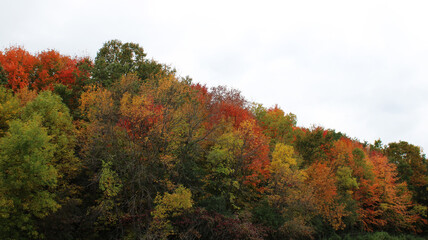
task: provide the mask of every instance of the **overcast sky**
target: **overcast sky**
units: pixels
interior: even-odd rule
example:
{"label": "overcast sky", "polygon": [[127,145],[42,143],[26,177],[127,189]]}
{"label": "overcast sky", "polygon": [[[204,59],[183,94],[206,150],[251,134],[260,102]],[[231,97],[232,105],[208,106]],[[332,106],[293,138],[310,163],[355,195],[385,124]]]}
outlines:
{"label": "overcast sky", "polygon": [[20,45],[33,53],[48,49],[55,49],[66,55],[95,57],[98,50],[107,41],[113,39],[140,44],[149,57],[175,67],[181,76],[189,75],[194,81],[212,86],[225,85],[239,89],[248,100],[260,103],[267,107],[277,104],[286,112],[291,112],[297,115],[299,126],[309,127],[313,124],[343,132],[362,141],[366,140],[371,143],[380,137],[384,143],[404,140],[428,150],[428,1],[318,1],[236,1],[230,0],[202,1],[155,0],[151,1],[87,1],[79,0],[69,1],[1,0],[0,29],[0,46],[2,50],[12,45]]}

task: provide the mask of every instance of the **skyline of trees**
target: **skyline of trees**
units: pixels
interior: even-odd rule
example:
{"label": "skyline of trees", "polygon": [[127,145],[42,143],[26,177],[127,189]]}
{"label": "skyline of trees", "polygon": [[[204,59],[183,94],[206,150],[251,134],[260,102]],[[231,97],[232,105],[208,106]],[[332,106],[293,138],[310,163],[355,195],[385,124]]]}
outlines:
{"label": "skyline of trees", "polygon": [[177,75],[173,68],[146,58],[146,52],[137,44],[111,40],[100,49],[95,59],[66,57],[52,49],[32,55],[21,47],[11,47],[0,52],[0,229],[2,239],[199,239],[296,239],[319,238],[358,233],[383,231],[393,234],[404,233],[427,234],[427,214],[428,162],[420,147],[403,141],[382,145],[380,141],[370,144],[361,142],[335,130],[318,127],[305,128],[297,126],[297,117],[292,113],[286,113],[277,105],[269,108],[247,101],[239,91],[222,86],[210,88]]}

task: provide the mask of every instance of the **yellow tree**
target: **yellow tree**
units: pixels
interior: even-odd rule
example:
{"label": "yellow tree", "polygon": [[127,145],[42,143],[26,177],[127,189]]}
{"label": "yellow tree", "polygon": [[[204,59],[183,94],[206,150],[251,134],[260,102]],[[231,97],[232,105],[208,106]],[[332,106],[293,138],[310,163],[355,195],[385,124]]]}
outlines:
{"label": "yellow tree", "polygon": [[310,226],[309,222],[315,214],[315,208],[312,191],[306,183],[307,175],[303,170],[299,170],[293,147],[282,143],[277,143],[272,154],[272,161],[270,167],[271,176],[268,187],[268,198],[269,204],[280,212],[284,219],[284,221],[279,229],[282,234],[286,236],[290,236],[294,238],[310,238],[314,232],[314,229]]}

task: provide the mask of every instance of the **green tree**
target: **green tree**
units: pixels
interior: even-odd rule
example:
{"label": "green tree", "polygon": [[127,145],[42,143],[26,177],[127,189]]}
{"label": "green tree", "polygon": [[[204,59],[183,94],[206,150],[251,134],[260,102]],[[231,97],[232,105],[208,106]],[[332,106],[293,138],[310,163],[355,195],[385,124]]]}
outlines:
{"label": "green tree", "polygon": [[50,213],[58,209],[59,205],[55,200],[55,195],[51,192],[57,185],[58,171],[50,164],[54,158],[55,145],[50,143],[51,137],[47,134],[47,129],[42,126],[41,116],[35,115],[27,121],[15,120],[10,122],[10,128],[6,135],[0,140],[0,236],[4,239],[21,239],[36,238],[40,236],[35,225],[37,220],[47,216]]}
{"label": "green tree", "polygon": [[[46,128],[48,135],[51,136],[50,143],[55,145],[54,158],[52,163],[58,171],[60,184],[62,187],[69,186],[68,182],[76,176],[80,167],[80,160],[75,156],[74,149],[76,144],[75,131],[69,111],[69,110],[58,95],[53,94],[49,91],[45,91],[40,93],[34,100],[30,102],[23,108],[21,116],[22,120],[28,120],[33,118],[37,115],[40,116],[41,125]],[[71,189],[64,189],[65,193],[71,191]]]}
{"label": "green tree", "polygon": [[144,63],[144,58],[146,54],[143,49],[138,44],[132,43],[127,43],[123,44],[120,40],[110,40],[104,44],[102,48],[99,50],[95,59],[95,63],[93,71],[93,78],[95,82],[100,83],[105,86],[109,86],[116,81],[123,75],[131,72],[135,72],[139,70]]}
{"label": "green tree", "polygon": [[426,206],[428,205],[428,197],[427,193],[428,185],[428,162],[421,150],[420,147],[410,144],[404,141],[401,141],[397,143],[389,143],[385,149],[385,153],[388,158],[389,162],[393,163],[397,166],[399,181],[402,182],[407,182],[409,190],[411,190],[413,193],[414,200]]}
{"label": "green tree", "polygon": [[304,130],[304,134],[296,136],[296,140],[294,144],[296,150],[303,159],[303,165],[308,166],[317,161],[323,162],[328,161],[335,141],[339,139],[342,135],[341,133],[337,133],[333,130],[326,130],[321,127],[314,127],[309,130]]}
{"label": "green tree", "polygon": [[276,143],[291,144],[294,140],[293,128],[296,126],[297,121],[295,115],[291,113],[285,114],[278,106],[268,109],[259,104],[253,107],[252,112],[254,113],[259,125],[262,127],[263,131],[266,136],[270,137],[271,141],[271,150],[275,147]]}
{"label": "green tree", "polygon": [[[56,171],[57,185],[55,189],[55,199],[62,207],[57,211],[38,222],[39,230],[48,238],[56,238],[69,239],[74,237],[66,237],[64,236],[77,230],[72,228],[78,220],[78,211],[71,210],[80,207],[81,201],[81,187],[76,184],[76,180],[81,170],[81,162],[75,155],[74,149],[76,145],[75,130],[69,110],[60,97],[49,91],[39,93],[35,99],[27,103],[23,108],[19,117],[24,121],[28,121],[39,116],[41,126],[45,129],[49,137],[49,144],[55,147],[52,151],[53,157],[49,163]],[[68,228],[68,232],[63,230]]]}
{"label": "green tree", "polygon": [[135,73],[140,79],[144,80],[159,74],[167,73],[172,71],[167,66],[160,64],[153,60],[145,59],[146,55],[142,47],[135,43],[123,43],[118,40],[110,40],[104,44],[97,54],[93,70],[93,81],[107,87],[111,86],[114,83],[119,80],[122,75],[126,75],[130,73]]}

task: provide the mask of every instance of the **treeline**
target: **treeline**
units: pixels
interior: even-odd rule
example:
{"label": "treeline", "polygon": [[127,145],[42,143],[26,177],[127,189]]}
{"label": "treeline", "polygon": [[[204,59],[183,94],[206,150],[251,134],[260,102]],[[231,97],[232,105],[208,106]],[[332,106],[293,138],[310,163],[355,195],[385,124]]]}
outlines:
{"label": "treeline", "polygon": [[285,112],[277,106],[269,108],[249,102],[236,90],[220,86],[209,89],[187,77],[178,77],[173,68],[149,59],[139,45],[112,40],[104,44],[94,59],[64,56],[52,49],[33,55],[21,47],[10,47],[0,53],[0,239],[303,239],[348,236],[366,232],[387,232],[391,234],[426,234],[427,225],[428,187],[427,160],[420,148],[404,141],[383,145],[379,140],[373,144],[362,143],[339,132],[321,127],[303,128],[296,125],[296,116]]}

